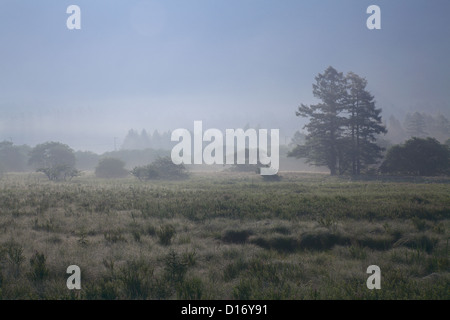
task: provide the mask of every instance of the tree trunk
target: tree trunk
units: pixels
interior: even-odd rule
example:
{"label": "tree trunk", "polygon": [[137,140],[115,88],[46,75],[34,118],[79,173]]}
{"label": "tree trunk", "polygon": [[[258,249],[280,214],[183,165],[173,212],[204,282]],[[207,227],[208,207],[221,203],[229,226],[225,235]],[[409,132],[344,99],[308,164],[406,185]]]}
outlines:
{"label": "tree trunk", "polygon": [[357,144],[356,149],[356,175],[360,175],[360,165],[361,167],[360,158],[360,138],[359,129],[359,125],[357,125],[357,133],[356,140]]}
{"label": "tree trunk", "polygon": [[356,164],[355,145],[355,112],[353,108],[352,113],[352,121],[351,125],[352,129],[352,146],[351,150],[352,154],[352,174],[355,175],[356,173]]}

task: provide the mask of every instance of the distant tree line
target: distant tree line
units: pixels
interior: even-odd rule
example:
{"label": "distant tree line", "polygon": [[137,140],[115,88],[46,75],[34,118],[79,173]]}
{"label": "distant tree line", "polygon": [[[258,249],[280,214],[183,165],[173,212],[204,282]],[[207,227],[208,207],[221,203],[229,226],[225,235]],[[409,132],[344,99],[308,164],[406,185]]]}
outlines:
{"label": "distant tree line", "polygon": [[442,143],[444,143],[450,136],[450,122],[443,114],[433,115],[423,112],[415,112],[406,114],[403,123],[394,116],[390,116],[386,125],[388,132],[385,138],[394,143],[401,143],[412,137],[424,138],[428,137],[432,137]]}
{"label": "distant tree line", "polygon": [[81,170],[88,171],[96,170],[95,169],[100,160],[106,158],[115,158],[120,160],[124,162],[126,168],[131,169],[136,166],[139,166],[147,164],[162,156],[166,156],[170,154],[170,151],[166,150],[158,149],[159,150],[151,149],[144,149],[142,150],[120,150],[116,151],[106,152],[100,155],[89,151],[76,151],[75,153],[77,168]]}
{"label": "distant tree line", "polygon": [[141,150],[123,150],[104,153],[100,155],[89,151],[75,151],[65,144],[58,142],[47,142],[37,145],[33,148],[26,145],[18,146],[9,141],[4,141],[0,143],[0,175],[7,172],[21,172],[34,171],[41,172],[46,175],[49,180],[56,181],[60,181],[69,180],[81,174],[80,170],[87,171],[94,171],[97,177],[108,178],[115,178],[123,177],[129,174],[129,169],[146,164],[151,163],[157,159],[168,155],[170,151],[149,149]]}
{"label": "distant tree line", "polygon": [[0,171],[5,172],[21,172],[30,170],[30,166],[28,164],[28,160],[29,154],[32,148],[26,145],[20,146],[14,145],[13,142],[8,141],[0,142]]}
{"label": "distant tree line", "polygon": [[122,150],[132,150],[155,149],[163,149],[170,150],[173,146],[171,140],[171,131],[160,133],[156,130],[151,134],[144,129],[140,132],[131,129],[126,136],[123,143],[121,147]]}

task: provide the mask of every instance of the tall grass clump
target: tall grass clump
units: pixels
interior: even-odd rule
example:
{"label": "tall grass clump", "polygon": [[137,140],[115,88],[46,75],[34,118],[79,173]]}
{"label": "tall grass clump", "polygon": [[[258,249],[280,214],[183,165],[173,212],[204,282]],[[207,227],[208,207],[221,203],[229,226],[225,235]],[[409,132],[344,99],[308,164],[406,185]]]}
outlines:
{"label": "tall grass clump", "polygon": [[159,242],[163,245],[167,246],[171,244],[172,240],[176,233],[176,230],[174,226],[169,224],[168,224],[160,226],[156,233],[159,239]]}
{"label": "tall grass clump", "polygon": [[31,270],[29,274],[30,279],[34,281],[41,281],[48,277],[49,273],[49,270],[46,265],[46,258],[44,254],[43,253],[35,252],[33,256],[32,256],[30,260],[30,264]]}
{"label": "tall grass clump", "polygon": [[154,270],[147,262],[143,260],[131,260],[133,261],[128,261],[126,265],[120,269],[119,278],[122,283],[124,298],[129,299],[146,299],[150,297]]}

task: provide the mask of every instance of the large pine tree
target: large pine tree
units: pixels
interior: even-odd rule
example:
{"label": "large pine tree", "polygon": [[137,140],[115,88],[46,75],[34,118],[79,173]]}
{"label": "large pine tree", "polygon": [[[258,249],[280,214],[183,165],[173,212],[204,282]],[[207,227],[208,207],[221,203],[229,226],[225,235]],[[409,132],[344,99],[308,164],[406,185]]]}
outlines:
{"label": "large pine tree", "polygon": [[288,155],[300,158],[305,158],[307,163],[311,163],[315,165],[328,167],[331,175],[342,174],[349,171],[355,175],[360,174],[362,170],[375,163],[381,156],[382,149],[376,143],[376,135],[387,132],[381,121],[381,110],[375,107],[374,97],[366,89],[367,81],[355,74],[350,72],[346,76],[329,66],[322,75],[320,74],[315,78],[316,82],[313,86],[313,93],[315,97],[320,99],[321,103],[308,106],[302,103],[295,115],[309,118],[309,123],[304,127],[308,132],[305,143],[294,148]]}
{"label": "large pine tree", "polygon": [[319,75],[315,78],[316,82],[313,86],[313,93],[315,97],[321,100],[321,103],[309,106],[302,104],[298,107],[297,116],[306,117],[310,117],[310,122],[304,126],[308,133],[306,140],[305,145],[296,147],[289,155],[301,158],[306,158],[306,162],[319,166],[326,166],[329,168],[331,175],[337,174],[341,139],[345,120],[341,115],[346,105],[346,85],[344,75],[330,66],[326,69],[324,73]]}
{"label": "large pine tree", "polygon": [[376,135],[387,132],[381,121],[381,109],[376,108],[374,98],[366,89],[367,81],[353,72],[349,72],[346,77],[348,85],[348,123],[351,146],[349,147],[352,166],[352,175],[359,175],[362,169],[367,167],[372,164],[376,163],[381,157],[381,152],[384,150],[376,144]]}

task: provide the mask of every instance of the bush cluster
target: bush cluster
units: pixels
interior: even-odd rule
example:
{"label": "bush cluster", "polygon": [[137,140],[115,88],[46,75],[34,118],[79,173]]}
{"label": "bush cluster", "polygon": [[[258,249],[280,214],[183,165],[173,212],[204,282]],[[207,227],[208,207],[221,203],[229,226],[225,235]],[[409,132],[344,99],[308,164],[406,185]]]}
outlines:
{"label": "bush cluster", "polygon": [[153,162],[145,166],[139,166],[134,168],[131,173],[140,180],[165,179],[171,180],[172,179],[182,179],[188,176],[186,169],[183,164],[177,165],[173,163],[170,157],[160,157]]}

